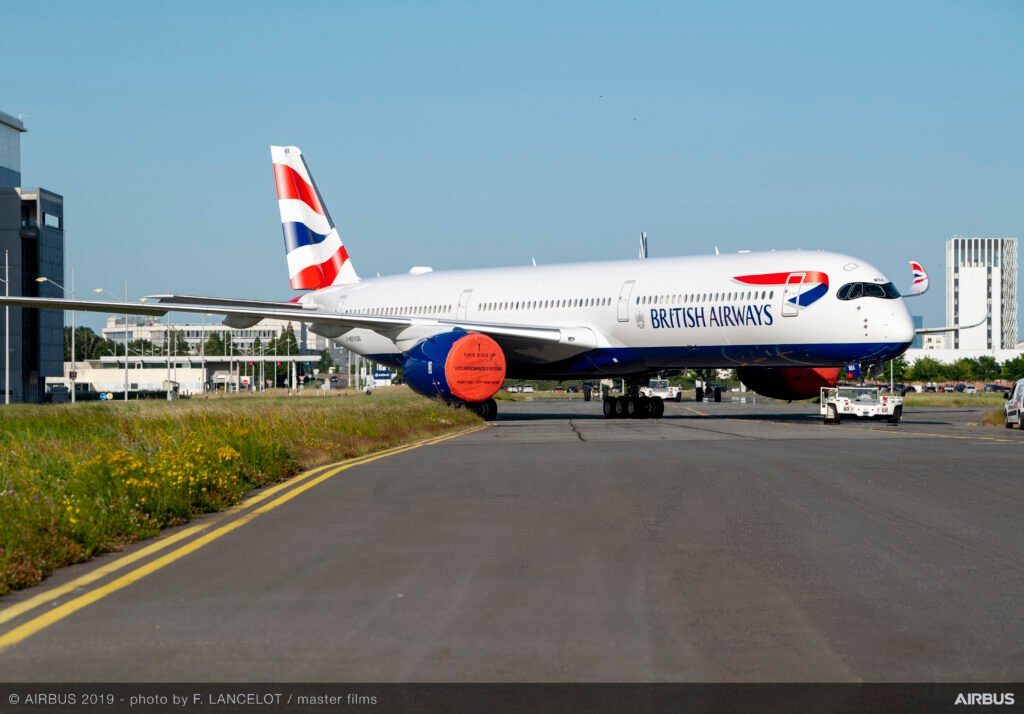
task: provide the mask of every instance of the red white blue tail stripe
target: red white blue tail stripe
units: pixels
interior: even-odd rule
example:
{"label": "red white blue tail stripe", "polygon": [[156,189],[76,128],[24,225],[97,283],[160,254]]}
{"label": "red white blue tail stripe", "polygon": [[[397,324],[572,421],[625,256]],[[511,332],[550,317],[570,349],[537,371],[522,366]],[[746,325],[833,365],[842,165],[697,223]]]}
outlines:
{"label": "red white blue tail stripe", "polygon": [[827,294],[829,286],[829,279],[826,273],[819,271],[795,271],[786,272],[740,276],[733,277],[737,282],[748,285],[801,287],[796,295],[785,298],[788,302],[801,308],[806,308]]}
{"label": "red white blue tail stripe", "polygon": [[916,261],[911,260],[909,263],[912,273],[912,284],[910,290],[905,294],[905,298],[924,294],[929,289],[929,277],[922,264]]}
{"label": "red white blue tail stripe", "polygon": [[359,278],[308,170],[299,148],[271,146],[271,151],[291,285],[292,289],[314,289],[358,282]]}

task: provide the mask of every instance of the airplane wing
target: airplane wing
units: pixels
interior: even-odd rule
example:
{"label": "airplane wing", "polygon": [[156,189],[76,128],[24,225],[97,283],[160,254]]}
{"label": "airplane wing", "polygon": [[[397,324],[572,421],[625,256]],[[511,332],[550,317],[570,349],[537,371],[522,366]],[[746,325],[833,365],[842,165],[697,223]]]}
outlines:
{"label": "airplane wing", "polygon": [[560,344],[572,353],[596,347],[596,335],[587,327],[523,325],[423,317],[370,315],[342,312],[329,312],[294,303],[162,295],[153,297],[157,302],[123,302],[13,296],[0,298],[0,304],[15,307],[155,316],[159,317],[171,312],[225,316],[224,324],[236,328],[250,327],[267,318],[356,329],[369,329],[392,337],[411,327],[455,329],[479,332],[493,337],[533,343]]}
{"label": "airplane wing", "polygon": [[966,325],[959,325],[936,328],[923,328],[914,330],[916,334],[931,334],[957,331],[977,327],[984,323],[990,316],[986,315],[978,321],[974,323]]}

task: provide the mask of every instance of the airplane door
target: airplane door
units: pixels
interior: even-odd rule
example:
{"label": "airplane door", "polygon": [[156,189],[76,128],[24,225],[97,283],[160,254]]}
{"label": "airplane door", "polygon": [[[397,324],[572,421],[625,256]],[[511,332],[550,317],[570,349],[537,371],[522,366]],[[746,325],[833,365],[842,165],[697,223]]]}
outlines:
{"label": "airplane door", "polygon": [[785,317],[796,316],[799,312],[799,298],[801,294],[807,272],[798,272],[788,274],[785,286],[783,290],[781,315]]}
{"label": "airplane door", "polygon": [[457,320],[463,320],[467,319],[466,316],[468,304],[472,293],[472,289],[468,289],[463,291],[459,299],[456,316]]}
{"label": "airplane door", "polygon": [[629,319],[629,309],[631,294],[636,281],[627,281],[621,287],[617,305],[617,317],[619,322],[627,322]]}

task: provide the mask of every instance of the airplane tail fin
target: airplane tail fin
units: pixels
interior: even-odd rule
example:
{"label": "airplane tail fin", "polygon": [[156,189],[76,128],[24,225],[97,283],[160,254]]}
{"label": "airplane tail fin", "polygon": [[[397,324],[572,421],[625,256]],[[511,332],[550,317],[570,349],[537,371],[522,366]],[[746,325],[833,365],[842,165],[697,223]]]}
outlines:
{"label": "airplane tail fin", "polygon": [[911,260],[909,263],[912,273],[912,284],[910,288],[904,295],[904,297],[911,297],[924,294],[929,289],[929,276],[920,262]]}
{"label": "airplane tail fin", "polygon": [[271,151],[291,285],[292,289],[315,289],[358,282],[358,276],[298,147],[271,146]]}

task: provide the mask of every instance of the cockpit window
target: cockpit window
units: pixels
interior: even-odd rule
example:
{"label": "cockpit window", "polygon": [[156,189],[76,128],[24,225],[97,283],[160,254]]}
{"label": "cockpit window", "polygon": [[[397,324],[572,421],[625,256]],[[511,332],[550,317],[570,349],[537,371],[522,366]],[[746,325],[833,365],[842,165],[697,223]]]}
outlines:
{"label": "cockpit window", "polygon": [[864,297],[871,297],[885,299],[892,299],[899,298],[900,294],[891,282],[886,284],[870,283],[849,283],[842,286],[836,293],[837,298],[841,300],[852,300]]}

